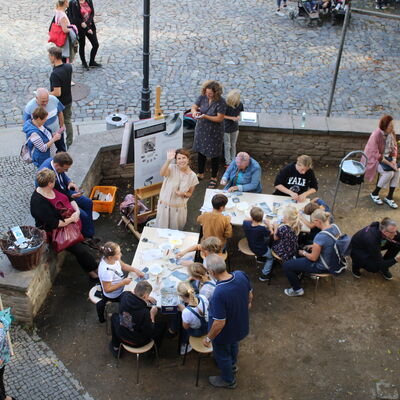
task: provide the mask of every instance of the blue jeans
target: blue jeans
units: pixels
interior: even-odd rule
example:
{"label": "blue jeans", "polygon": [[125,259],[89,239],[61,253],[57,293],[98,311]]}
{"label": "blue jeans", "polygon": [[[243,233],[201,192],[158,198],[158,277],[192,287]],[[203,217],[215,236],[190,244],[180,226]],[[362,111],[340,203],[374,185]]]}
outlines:
{"label": "blue jeans", "polygon": [[272,253],[270,248],[269,247],[267,251],[264,255],[267,259],[262,270],[262,274],[264,275],[268,275],[271,271],[273,263],[273,258]]}
{"label": "blue jeans", "polygon": [[328,273],[328,270],[320,270],[315,263],[311,261],[306,258],[300,258],[287,261],[283,264],[283,269],[288,279],[290,284],[295,291],[301,289],[300,282],[298,276],[299,272],[318,273]]}
{"label": "blue jeans", "polygon": [[[93,237],[94,233],[94,225],[92,216],[93,204],[92,200],[85,196],[81,196],[73,200],[75,200],[80,209],[80,217],[82,224],[82,232],[83,236],[89,238]],[[75,192],[71,192],[72,195]]]}
{"label": "blue jeans", "polygon": [[[277,4],[278,8],[280,8],[282,0],[277,0]],[[284,4],[286,5],[286,0],[284,0]]]}
{"label": "blue jeans", "polygon": [[237,362],[237,357],[239,349],[239,343],[237,342],[230,344],[218,344],[213,341],[213,353],[219,369],[221,370],[221,378],[225,381],[229,383],[233,383],[235,379],[233,371],[233,367]]}

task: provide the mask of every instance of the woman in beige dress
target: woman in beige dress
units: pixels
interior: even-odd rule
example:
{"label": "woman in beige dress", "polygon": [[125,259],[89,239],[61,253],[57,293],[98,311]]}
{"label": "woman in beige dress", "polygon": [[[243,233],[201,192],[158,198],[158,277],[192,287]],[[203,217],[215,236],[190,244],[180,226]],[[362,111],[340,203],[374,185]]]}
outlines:
{"label": "woman in beige dress", "polygon": [[[191,169],[189,165],[189,152],[183,148],[176,150],[169,150],[167,153],[167,159],[160,171],[160,175],[164,177],[163,185],[160,192],[157,211],[156,226],[160,228],[166,228],[182,230],[186,224],[187,216],[187,201],[192,196],[195,186],[199,183],[196,175]],[[175,158],[175,164],[171,163]]]}

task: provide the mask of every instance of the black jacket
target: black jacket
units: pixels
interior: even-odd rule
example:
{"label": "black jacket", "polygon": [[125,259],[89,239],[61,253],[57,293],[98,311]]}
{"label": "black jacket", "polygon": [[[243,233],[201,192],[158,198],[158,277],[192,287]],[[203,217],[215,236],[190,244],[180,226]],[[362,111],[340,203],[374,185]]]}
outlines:
{"label": "black jacket", "polygon": [[122,293],[120,300],[119,311],[119,331],[121,338],[126,341],[131,342],[134,344],[139,344],[150,340],[154,335],[154,325],[151,320],[150,315],[150,310],[145,301],[131,292],[127,291]]}
{"label": "black jacket", "polygon": [[83,18],[81,14],[81,10],[79,0],[70,0],[68,9],[67,13],[71,23],[77,26],[79,32],[85,31],[89,29],[95,30],[96,29],[93,18],[94,18],[94,9],[92,0],[86,0],[92,11],[88,21],[86,22],[87,26],[86,28],[83,28],[81,24],[84,22]]}

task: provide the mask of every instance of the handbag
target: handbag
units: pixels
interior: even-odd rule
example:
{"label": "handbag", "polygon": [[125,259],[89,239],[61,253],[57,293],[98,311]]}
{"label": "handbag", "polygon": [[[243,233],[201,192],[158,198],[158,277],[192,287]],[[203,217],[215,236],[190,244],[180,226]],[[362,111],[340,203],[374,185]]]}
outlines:
{"label": "handbag", "polygon": [[20,152],[20,157],[23,162],[27,164],[29,164],[33,162],[31,154],[31,152],[28,145],[28,141],[22,145]]}
{"label": "handbag", "polygon": [[[382,162],[380,162],[380,164],[383,170],[387,172],[390,171],[395,171],[392,167]],[[390,162],[391,162],[393,158],[390,155],[389,157],[385,157],[386,160]],[[400,167],[399,163],[397,163],[397,167],[399,168]]]}
{"label": "handbag", "polygon": [[67,34],[63,31],[61,26],[60,26],[54,22],[51,25],[49,32],[49,37],[48,42],[52,42],[53,43],[57,46],[59,47],[63,47],[65,43],[67,38]]}
{"label": "handbag", "polygon": [[[60,227],[56,228],[52,231],[52,246],[54,250],[58,253],[78,243],[82,242],[84,238],[81,232],[81,221],[71,223],[64,227]],[[69,209],[59,200],[54,207],[60,212],[62,218],[65,219],[71,217],[73,211]]]}

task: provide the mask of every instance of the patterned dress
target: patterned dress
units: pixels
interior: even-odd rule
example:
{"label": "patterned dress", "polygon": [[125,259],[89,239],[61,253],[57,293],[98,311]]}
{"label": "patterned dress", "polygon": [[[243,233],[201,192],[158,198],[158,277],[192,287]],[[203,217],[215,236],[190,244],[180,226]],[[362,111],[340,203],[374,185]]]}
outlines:
{"label": "patterned dress", "polygon": [[272,250],[281,258],[283,262],[287,261],[293,258],[297,254],[298,246],[298,238],[294,231],[287,225],[283,224],[278,227],[276,234],[279,238],[279,240],[274,242],[272,246]]}
{"label": "patterned dress", "polygon": [[[222,148],[224,131],[224,123],[223,121],[219,123],[213,122],[206,119],[197,120],[194,137],[193,150],[198,152],[207,157],[212,158],[220,156],[222,152]],[[207,96],[200,96],[195,103],[200,108],[199,110],[201,114],[205,114],[211,116],[217,116],[218,113],[225,114],[226,106],[225,100],[222,98],[217,101],[213,101],[210,105]]]}

